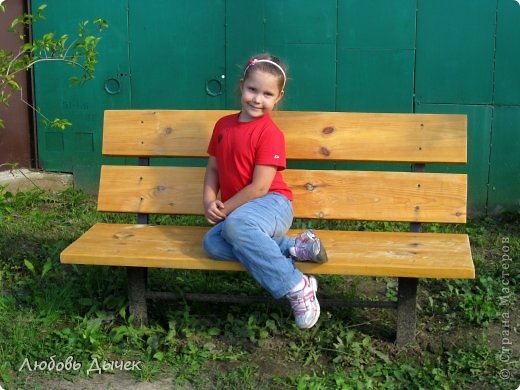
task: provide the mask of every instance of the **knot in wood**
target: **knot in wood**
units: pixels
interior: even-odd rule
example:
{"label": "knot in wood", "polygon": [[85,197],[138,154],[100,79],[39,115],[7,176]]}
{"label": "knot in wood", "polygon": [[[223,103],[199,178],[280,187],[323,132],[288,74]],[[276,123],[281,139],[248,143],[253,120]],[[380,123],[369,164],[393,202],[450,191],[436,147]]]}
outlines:
{"label": "knot in wood", "polygon": [[164,134],[166,135],[170,135],[173,131],[174,130],[170,127],[168,127],[164,129]]}
{"label": "knot in wood", "polygon": [[313,190],[317,187],[311,183],[306,183],[305,186],[306,190],[311,191],[315,191]]}
{"label": "knot in wood", "polygon": [[323,128],[322,133],[327,135],[330,134],[331,134],[335,132],[335,128],[331,126]]}
{"label": "knot in wood", "polygon": [[321,147],[320,149],[320,153],[325,156],[330,156],[331,152],[325,147]]}
{"label": "knot in wood", "polygon": [[162,192],[166,190],[166,187],[162,185],[158,185],[156,188],[157,193],[158,192]]}

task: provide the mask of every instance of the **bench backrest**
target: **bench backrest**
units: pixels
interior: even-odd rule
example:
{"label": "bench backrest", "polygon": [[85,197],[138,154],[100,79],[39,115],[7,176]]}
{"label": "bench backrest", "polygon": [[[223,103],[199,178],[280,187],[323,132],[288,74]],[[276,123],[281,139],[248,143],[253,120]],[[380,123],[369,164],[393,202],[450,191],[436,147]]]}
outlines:
{"label": "bench backrest", "polygon": [[[287,158],[291,160],[323,161],[404,162],[417,164],[436,163],[466,164],[467,160],[467,119],[465,115],[445,114],[390,114],[287,111],[273,113],[273,119],[285,134]],[[282,174],[294,193],[295,217],[309,218],[419,222],[437,222],[460,223],[466,221],[467,187],[467,174],[407,172],[288,169]],[[207,157],[206,151],[213,127],[218,118],[237,111],[207,110],[109,110],[104,113],[103,154],[108,156],[159,157]],[[142,213],[203,214],[202,201],[202,185],[205,168],[194,167],[122,166],[103,166],[101,174],[98,209],[104,211]]]}

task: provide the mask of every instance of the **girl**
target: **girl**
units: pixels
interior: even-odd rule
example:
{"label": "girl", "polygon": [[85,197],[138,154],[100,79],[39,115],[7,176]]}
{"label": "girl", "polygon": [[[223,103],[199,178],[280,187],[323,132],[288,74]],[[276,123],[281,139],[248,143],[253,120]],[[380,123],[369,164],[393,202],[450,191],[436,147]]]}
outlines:
{"label": "girl", "polygon": [[[283,96],[287,79],[285,66],[279,59],[265,53],[251,59],[245,68],[240,84],[241,98],[241,112],[217,120],[208,148],[209,158],[204,181],[203,198],[206,220],[215,225],[203,238],[203,246],[209,256],[215,259],[240,261],[259,284],[267,290],[276,299],[286,296],[291,304],[298,328],[311,328],[319,319],[320,307],[316,297],[317,281],[313,276],[303,275],[294,265],[294,260],[322,262],[327,261],[326,253],[320,241],[310,229],[294,238],[283,236],[288,230],[293,220],[292,193],[284,181],[280,171],[286,168],[286,160],[284,136],[268,115]],[[220,190],[220,200],[216,197]]]}

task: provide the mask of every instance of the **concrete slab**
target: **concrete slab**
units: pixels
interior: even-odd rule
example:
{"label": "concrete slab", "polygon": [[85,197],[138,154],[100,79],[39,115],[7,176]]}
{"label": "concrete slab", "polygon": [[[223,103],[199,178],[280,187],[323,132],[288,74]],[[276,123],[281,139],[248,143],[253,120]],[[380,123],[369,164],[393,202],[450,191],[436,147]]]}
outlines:
{"label": "concrete slab", "polygon": [[0,186],[7,185],[6,191],[13,192],[26,191],[36,187],[52,191],[58,191],[73,186],[73,178],[72,174],[56,173],[52,172],[36,171],[25,169],[15,169],[11,171],[4,171],[0,172]]}

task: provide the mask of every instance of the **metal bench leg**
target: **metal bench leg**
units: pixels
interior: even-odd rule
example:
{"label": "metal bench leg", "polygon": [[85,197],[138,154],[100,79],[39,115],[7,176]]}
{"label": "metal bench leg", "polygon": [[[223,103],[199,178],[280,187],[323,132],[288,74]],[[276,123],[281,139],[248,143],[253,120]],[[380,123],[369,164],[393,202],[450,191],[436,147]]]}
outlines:
{"label": "metal bench leg", "polygon": [[143,267],[127,267],[128,294],[130,314],[134,316],[133,324],[136,326],[146,325],[148,321],[147,314],[146,289],[147,289],[147,268]]}
{"label": "metal bench leg", "polygon": [[415,342],[416,326],[416,297],[418,282],[418,278],[398,278],[398,296],[397,319],[397,327],[396,344],[406,344]]}

